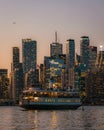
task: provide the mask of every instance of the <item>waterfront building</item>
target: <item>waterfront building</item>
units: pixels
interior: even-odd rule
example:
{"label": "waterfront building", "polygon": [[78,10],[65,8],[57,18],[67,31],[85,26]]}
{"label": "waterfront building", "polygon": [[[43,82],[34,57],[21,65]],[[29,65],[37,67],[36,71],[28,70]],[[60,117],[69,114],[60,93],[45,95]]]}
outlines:
{"label": "waterfront building", "polygon": [[97,105],[104,105],[104,50],[103,52],[102,47],[97,56],[96,63],[96,67],[95,65],[96,69],[92,71],[90,71],[88,72],[86,78],[86,86],[87,102],[89,103]]}
{"label": "waterfront building", "polygon": [[44,75],[44,64],[40,64],[39,68],[40,70],[40,84],[41,84],[43,88],[45,88]]}
{"label": "waterfront building", "polygon": [[7,69],[0,69],[0,101],[1,103],[1,99],[8,99],[9,97],[9,84],[8,71]]}
{"label": "waterfront building", "polygon": [[55,88],[53,89],[59,88],[57,89],[63,88],[62,83],[62,78],[61,80],[62,76],[62,71],[65,67],[64,60],[57,57],[44,57],[44,80],[46,88]]}
{"label": "waterfront building", "polygon": [[104,68],[99,68],[93,71],[88,72],[87,76],[86,77],[86,89],[85,87],[86,95],[86,103],[90,104],[99,105],[104,105]]}
{"label": "waterfront building", "polygon": [[96,62],[96,66],[95,64],[96,69],[103,68],[104,68],[104,51],[102,50],[100,50],[97,56]]}
{"label": "waterfront building", "polygon": [[75,85],[74,86],[75,81],[74,78],[74,74],[75,60],[75,41],[72,39],[67,40],[68,44],[67,42],[66,49],[66,67],[68,75],[68,79],[67,77],[68,81],[68,86],[66,86],[70,89],[74,89]]}
{"label": "waterfront building", "polygon": [[15,102],[13,103],[18,103],[20,95],[23,89],[24,84],[23,83],[23,72],[22,63],[20,63],[20,52],[18,47],[13,47],[12,54],[13,54],[12,57],[11,72],[11,77],[10,84],[11,82],[10,93],[10,98]]}
{"label": "waterfront building", "polygon": [[[37,81],[36,82],[37,78],[36,74],[37,72],[36,73],[37,61],[37,42],[35,40],[27,39],[23,39],[22,42],[22,54],[23,66],[23,70],[25,83],[25,87],[29,87],[27,83],[28,81],[29,85],[37,85],[35,84]],[[27,82],[28,77],[32,77],[31,78],[30,82],[29,79]]]}
{"label": "waterfront building", "polygon": [[24,84],[23,83],[23,72],[22,63],[19,63],[19,64],[18,68],[14,68],[16,69],[12,71],[12,98],[15,103],[18,103],[20,95],[21,95],[23,88]]}
{"label": "waterfront building", "polygon": [[66,63],[67,61],[66,65],[67,63],[67,68],[73,68],[75,64],[75,41],[72,39],[67,40],[68,43],[66,45]]}
{"label": "waterfront building", "polygon": [[[40,64],[39,68],[40,70],[40,82],[43,88],[46,88],[44,87],[49,88],[49,84],[51,76],[52,71],[50,71],[51,69],[50,68],[51,66],[49,65],[52,65],[51,62],[52,59],[54,61],[53,64],[54,64],[55,60],[56,61],[58,65],[59,62],[60,65],[61,60],[63,65],[64,63],[64,67],[62,68],[58,67],[60,68],[60,82],[62,85],[60,86],[63,86],[64,85],[65,88],[65,86],[64,83],[65,84],[64,81],[65,83],[64,77],[65,79],[64,75],[63,71],[64,72],[63,70],[65,70],[66,60],[66,54],[58,54],[60,55],[55,55],[51,57],[49,57],[45,56],[44,59],[44,64]],[[56,71],[57,69],[57,67],[59,66],[56,66]],[[54,66],[53,69],[54,71]]]}
{"label": "waterfront building", "polygon": [[95,46],[90,46],[89,49],[90,53],[89,51],[89,57],[90,55],[89,60],[89,68],[90,70],[94,70],[95,69],[95,65],[97,56],[97,47]]}
{"label": "waterfront building", "polygon": [[82,64],[78,63],[80,64],[76,64],[75,67],[75,83],[76,89],[79,89],[80,91],[84,89],[85,87],[85,80],[84,80],[86,75],[87,67],[86,65]]}
{"label": "waterfront building", "polygon": [[14,68],[18,68],[19,67],[20,59],[20,55],[19,48],[17,47],[13,47],[12,50],[12,55],[13,53],[12,60],[12,71],[16,69]]}
{"label": "waterfront building", "polygon": [[50,45],[50,56],[58,55],[63,53],[63,47],[61,43],[58,43],[57,38],[57,32],[55,32],[55,42],[51,44]]}
{"label": "waterfront building", "polygon": [[89,63],[90,53],[89,49],[90,41],[88,36],[83,36],[81,37],[80,48],[80,52],[81,60],[81,64],[85,64],[83,65],[87,66],[87,70],[89,67]]}

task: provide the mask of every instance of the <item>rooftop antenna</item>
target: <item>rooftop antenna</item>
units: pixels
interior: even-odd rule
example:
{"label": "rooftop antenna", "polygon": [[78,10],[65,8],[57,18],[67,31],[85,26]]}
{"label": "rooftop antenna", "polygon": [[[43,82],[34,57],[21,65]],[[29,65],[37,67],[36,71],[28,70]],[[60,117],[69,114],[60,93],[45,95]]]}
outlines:
{"label": "rooftop antenna", "polygon": [[55,33],[55,41],[57,44],[57,30]]}

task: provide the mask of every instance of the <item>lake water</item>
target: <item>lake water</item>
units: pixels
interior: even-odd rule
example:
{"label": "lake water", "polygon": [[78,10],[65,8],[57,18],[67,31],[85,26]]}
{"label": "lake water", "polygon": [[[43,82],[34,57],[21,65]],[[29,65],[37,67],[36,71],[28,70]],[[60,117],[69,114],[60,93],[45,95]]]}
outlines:
{"label": "lake water", "polygon": [[104,106],[102,107],[96,106],[92,107],[92,106],[85,107],[85,110],[81,110],[81,108],[80,108],[76,110],[47,110],[32,110],[26,111],[22,108],[14,106],[10,107],[4,106],[0,106],[0,130],[104,130]]}

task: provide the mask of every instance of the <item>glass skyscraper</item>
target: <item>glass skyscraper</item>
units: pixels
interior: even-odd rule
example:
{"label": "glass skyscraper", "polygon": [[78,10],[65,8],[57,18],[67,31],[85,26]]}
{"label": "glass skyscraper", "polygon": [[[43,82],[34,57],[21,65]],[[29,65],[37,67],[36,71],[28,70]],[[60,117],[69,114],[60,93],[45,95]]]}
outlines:
{"label": "glass skyscraper", "polygon": [[45,86],[48,88],[62,88],[65,86],[62,86],[62,80],[61,82],[62,78],[61,75],[62,77],[62,69],[65,68],[65,64],[63,59],[56,57],[46,57],[45,55],[44,59],[44,63],[45,71],[44,70],[45,76]]}
{"label": "glass skyscraper", "polygon": [[[23,71],[25,78],[25,84],[26,86],[28,82],[28,85],[34,85],[34,83],[36,80],[36,73],[37,59],[37,42],[35,40],[27,39],[23,39],[22,42],[22,53],[23,67]],[[32,79],[29,81],[27,81],[28,79]]]}
{"label": "glass skyscraper", "polygon": [[69,68],[73,68],[75,64],[75,43],[73,39],[70,39],[66,41],[68,41],[68,42],[66,46],[66,57],[67,67]]}
{"label": "glass skyscraper", "polygon": [[82,36],[81,39],[82,37],[80,45],[80,52],[81,60],[81,64],[84,64],[87,68],[88,70],[89,65],[90,51],[89,47],[90,43],[89,37],[87,36]]}
{"label": "glass skyscraper", "polygon": [[89,68],[90,70],[94,70],[95,69],[95,65],[97,56],[97,47],[95,46],[90,46],[90,53],[89,64]]}
{"label": "glass skyscraper", "polygon": [[96,68],[99,69],[103,68],[104,70],[104,51],[102,50],[101,49],[98,53],[96,61]]}
{"label": "glass skyscraper", "polygon": [[19,67],[20,59],[20,55],[19,48],[17,47],[13,47],[13,56],[12,61],[13,59],[12,64],[12,71],[17,68]]}
{"label": "glass skyscraper", "polygon": [[67,74],[68,78],[67,76],[67,80],[66,83],[67,81],[67,86],[66,87],[70,89],[74,89],[74,81],[75,83],[74,78],[74,74],[75,60],[75,41],[72,39],[67,40],[68,44],[67,42],[66,49],[66,66]]}
{"label": "glass skyscraper", "polygon": [[20,52],[18,47],[13,47],[12,54],[12,62],[11,77],[11,85],[10,92],[10,96],[16,104],[16,101],[18,104],[19,98],[19,97],[23,89],[23,85],[24,87],[23,82],[23,72],[22,63],[20,63]]}

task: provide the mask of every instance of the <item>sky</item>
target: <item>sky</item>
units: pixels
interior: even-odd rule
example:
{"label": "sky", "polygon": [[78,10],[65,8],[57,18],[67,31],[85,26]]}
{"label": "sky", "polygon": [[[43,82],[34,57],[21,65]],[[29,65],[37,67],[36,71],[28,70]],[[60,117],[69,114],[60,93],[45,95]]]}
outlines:
{"label": "sky", "polygon": [[[22,39],[29,38],[30,38],[37,41],[37,56],[38,64],[43,63],[44,56],[49,56],[50,49],[49,48],[51,43],[55,41],[55,31],[59,32],[58,33],[58,41],[63,44],[64,48],[64,54],[66,51],[65,52],[66,44],[67,39],[74,39],[75,41],[76,52],[80,53],[79,52],[80,41],[80,37],[85,35],[90,37],[90,45],[94,45],[98,47],[98,51],[100,45],[104,45],[104,0],[0,0],[0,68],[4,68],[9,69],[9,73],[10,71],[12,59],[12,47],[19,47],[20,49],[21,54],[22,52]],[[22,57],[21,60],[22,62]]]}

